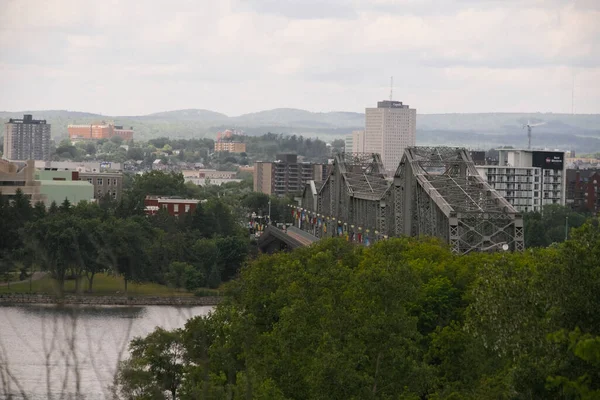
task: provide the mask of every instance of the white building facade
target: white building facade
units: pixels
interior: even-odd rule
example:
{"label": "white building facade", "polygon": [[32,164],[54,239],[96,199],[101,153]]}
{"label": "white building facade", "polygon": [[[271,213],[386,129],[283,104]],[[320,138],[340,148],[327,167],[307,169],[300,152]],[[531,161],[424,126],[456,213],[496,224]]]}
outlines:
{"label": "white building facade", "polygon": [[565,152],[559,151],[519,150],[511,149],[509,150],[499,150],[498,165],[489,165],[477,166],[477,170],[483,178],[487,180],[489,184],[510,202],[518,211],[523,212],[541,211],[543,205],[556,204],[565,205],[566,199],[566,165],[564,161]]}
{"label": "white building facade", "polygon": [[350,135],[346,135],[344,139],[344,152],[349,153],[353,151],[353,134],[348,134]]}
{"label": "white building facade", "polygon": [[359,131],[353,131],[352,134],[352,150],[350,150],[354,153],[363,153],[366,151],[365,148],[365,133],[364,129]]}
{"label": "white building facade", "polygon": [[384,167],[387,171],[392,173],[396,170],[407,147],[415,146],[416,142],[416,109],[409,108],[409,106],[397,101],[382,101],[378,103],[377,108],[366,108],[365,112],[366,116],[364,139],[364,152],[371,153],[380,153]]}

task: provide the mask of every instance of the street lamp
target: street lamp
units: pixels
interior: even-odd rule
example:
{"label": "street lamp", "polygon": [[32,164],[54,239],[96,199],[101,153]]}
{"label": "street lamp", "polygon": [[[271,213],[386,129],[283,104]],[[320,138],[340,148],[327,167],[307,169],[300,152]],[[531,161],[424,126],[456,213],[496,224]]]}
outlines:
{"label": "street lamp", "polygon": [[271,200],[269,197],[268,206],[268,224],[272,223],[271,222]]}
{"label": "street lamp", "polygon": [[496,243],[484,248],[481,248],[480,251],[490,251],[498,249],[496,248],[500,248],[504,251],[508,251],[509,249],[509,245],[505,242],[499,242],[501,243]]}

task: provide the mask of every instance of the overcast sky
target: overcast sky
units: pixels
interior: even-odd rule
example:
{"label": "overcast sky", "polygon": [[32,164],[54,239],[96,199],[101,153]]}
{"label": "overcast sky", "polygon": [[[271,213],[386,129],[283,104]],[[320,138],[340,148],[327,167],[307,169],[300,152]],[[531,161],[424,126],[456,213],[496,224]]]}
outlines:
{"label": "overcast sky", "polygon": [[472,112],[571,112],[571,91],[575,81],[575,113],[600,113],[600,0],[189,0],[0,0],[0,110],[64,109],[116,115],[132,115],[186,108],[203,108],[233,115],[281,107],[301,108],[316,111],[361,111],[389,95],[389,78],[394,75],[394,97],[425,113]]}

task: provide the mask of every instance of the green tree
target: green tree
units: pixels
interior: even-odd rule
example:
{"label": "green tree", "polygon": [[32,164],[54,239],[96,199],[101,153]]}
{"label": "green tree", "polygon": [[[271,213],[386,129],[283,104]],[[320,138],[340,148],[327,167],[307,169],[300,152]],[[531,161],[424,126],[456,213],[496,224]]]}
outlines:
{"label": "green tree", "polygon": [[214,289],[218,288],[222,282],[221,277],[221,273],[218,266],[215,263],[210,270],[210,271],[209,275],[207,279],[207,284],[209,288]]}
{"label": "green tree", "polygon": [[168,270],[165,277],[167,282],[173,287],[178,289],[186,286],[186,268],[191,267],[189,264],[182,262],[174,261],[170,263]]}
{"label": "green tree", "polygon": [[553,243],[559,243],[564,241],[570,228],[576,228],[581,226],[587,219],[588,215],[572,211],[568,207],[559,205],[544,205],[541,212],[524,213],[525,243],[526,248],[535,247],[546,247]]}
{"label": "green tree", "polygon": [[549,339],[556,343],[566,345],[568,351],[577,357],[576,362],[577,366],[571,364],[565,372],[572,377],[562,376],[552,376],[548,378],[549,388],[560,387],[564,393],[579,399],[591,400],[600,398],[600,386],[597,379],[600,375],[600,336],[596,336],[582,333],[578,328],[568,333],[562,330],[549,336]]}
{"label": "green tree", "polygon": [[63,202],[61,204],[59,208],[59,211],[63,213],[69,213],[71,210],[71,202],[67,199],[69,198],[65,198]]}
{"label": "green tree", "polygon": [[183,175],[180,173],[168,173],[161,171],[152,171],[141,175],[137,175],[134,177],[133,186],[131,192],[135,195],[144,197],[148,195],[185,196],[187,192]]}
{"label": "green tree", "polygon": [[143,160],[144,158],[144,151],[142,148],[136,147],[130,147],[127,151],[126,158],[130,160]]}
{"label": "green tree", "polygon": [[186,263],[186,267],[184,273],[184,283],[185,287],[188,291],[192,291],[196,289],[204,286],[206,282],[206,278],[204,274],[201,270],[194,266]]}
{"label": "green tree", "polygon": [[213,234],[221,236],[231,236],[240,232],[241,227],[238,221],[236,221],[230,209],[224,202],[219,199],[213,199],[206,203],[206,214]]}
{"label": "green tree", "polygon": [[47,213],[46,207],[44,203],[40,201],[39,201],[35,203],[32,213],[32,218],[33,220],[37,220],[42,219],[46,217]]}
{"label": "green tree", "polygon": [[95,155],[97,151],[95,143],[91,142],[87,142],[84,148],[87,154],[91,155]]}
{"label": "green tree", "polygon": [[218,253],[217,259],[222,281],[228,281],[235,277],[247,257],[249,248],[247,239],[233,236],[224,237],[216,239],[216,246]]}
{"label": "green tree", "polygon": [[52,201],[48,209],[48,214],[51,215],[58,213],[59,209],[55,201]]}
{"label": "green tree", "polygon": [[75,266],[81,266],[80,251],[77,240],[80,234],[80,222],[77,217],[70,215],[53,214],[41,220],[27,224],[24,230],[24,235],[28,239],[26,243],[32,247],[36,254],[35,256],[43,270],[48,271],[58,284],[58,290],[61,295],[64,291],[64,283],[68,270]]}
{"label": "green tree", "polygon": [[158,327],[154,332],[144,338],[136,338],[130,343],[131,358],[120,365],[118,376],[117,380],[122,394],[127,398],[159,399],[164,393],[168,393],[173,400],[178,399],[178,390],[182,383],[184,370],[184,348],[178,331],[170,332]]}
{"label": "green tree", "polygon": [[133,281],[143,281],[152,276],[153,272],[148,268],[150,264],[147,258],[146,250],[154,233],[148,221],[144,218],[133,217],[125,219],[112,219],[107,226],[107,249],[104,256],[108,260],[108,264],[114,272],[123,276],[124,280],[124,287],[126,294],[128,289],[128,282]]}

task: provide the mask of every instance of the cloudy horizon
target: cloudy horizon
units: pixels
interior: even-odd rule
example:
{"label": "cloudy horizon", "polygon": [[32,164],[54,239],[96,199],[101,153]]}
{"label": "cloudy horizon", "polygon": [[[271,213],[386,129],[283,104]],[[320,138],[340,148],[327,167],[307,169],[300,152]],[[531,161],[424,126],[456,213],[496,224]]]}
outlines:
{"label": "cloudy horizon", "polygon": [[415,107],[421,114],[466,112],[540,112],[571,113],[574,87],[574,113],[600,113],[600,0],[448,0],[444,1],[424,0],[226,0],[214,2],[181,0],[155,1],[0,0],[0,111],[64,109],[110,115],[139,115],[178,109],[207,109],[231,116],[275,108],[296,108],[319,112],[336,111],[362,112],[390,94],[390,76],[394,76],[394,98]]}

